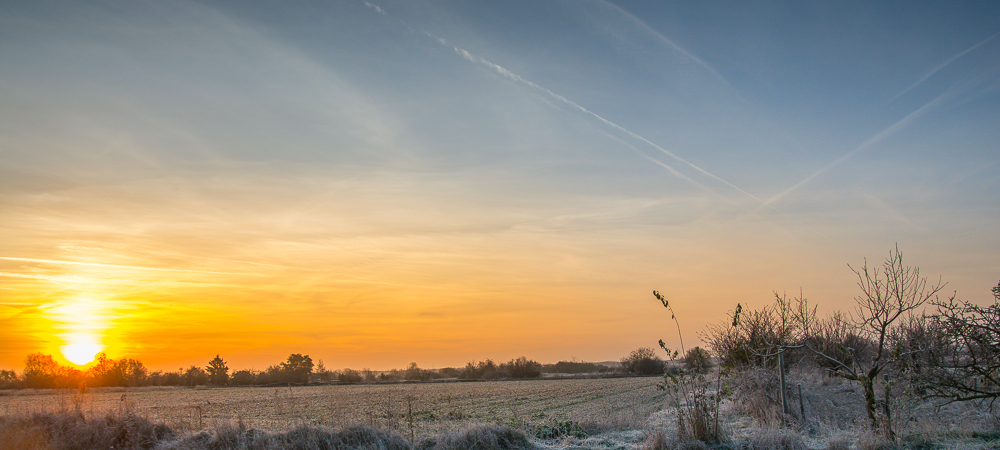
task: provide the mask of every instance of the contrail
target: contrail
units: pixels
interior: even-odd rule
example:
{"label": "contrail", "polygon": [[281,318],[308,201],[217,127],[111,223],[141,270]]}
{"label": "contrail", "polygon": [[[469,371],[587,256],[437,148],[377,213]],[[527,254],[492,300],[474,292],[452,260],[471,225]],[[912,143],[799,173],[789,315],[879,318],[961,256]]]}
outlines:
{"label": "contrail", "polygon": [[671,166],[650,156],[633,145],[607,131],[601,130],[599,132],[611,139],[618,142],[631,149],[640,156],[645,159],[664,168],[674,175],[707,192],[718,194],[711,189],[683,174],[678,171]]}
{"label": "contrail", "polygon": [[849,152],[843,155],[791,187],[769,199],[763,206],[769,206],[776,201],[822,174],[823,173],[855,155],[869,148],[900,130],[941,103],[952,98],[954,95],[949,92],[945,92],[926,104],[877,134]]}
{"label": "contrail", "polygon": [[659,40],[680,53],[694,61],[703,68],[711,73],[729,88],[735,90],[731,84],[717,71],[705,61],[688,51],[660,33],[641,20],[622,8],[605,0],[598,0],[607,7],[610,7],[640,26],[643,30],[652,35],[657,37]]}
{"label": "contrail", "polygon": [[260,276],[256,274],[208,271],[182,269],[177,269],[159,268],[135,266],[109,264],[67,261],[29,258],[11,257],[0,256],[2,260],[20,261],[62,265],[76,265],[98,267],[117,268],[139,270],[191,273],[217,274],[222,275]]}
{"label": "contrail", "polygon": [[[654,148],[710,178],[715,180],[745,195],[766,206],[766,202],[733,184],[709,172],[639,135],[613,122],[554,92],[520,76],[501,66],[453,45],[446,40],[435,36],[427,31],[422,32],[443,46],[452,48],[458,54],[471,63],[484,66],[511,80],[525,85],[540,91],[553,98],[585,114],[595,118],[610,127],[617,130]],[[603,4],[615,9],[643,27],[645,31],[651,33],[676,50],[697,63],[718,78],[731,89],[732,87],[718,72],[704,61],[684,49],[651,28],[639,19],[618,7],[605,1],[601,0]],[[685,176],[672,167],[662,162],[646,157],[652,161],[666,168],[674,174],[704,190],[704,186]],[[365,5],[376,10],[380,15],[388,15],[383,9],[365,0]],[[403,21],[404,26],[414,29],[407,24]]]}
{"label": "contrail", "polygon": [[892,102],[924,82],[931,77],[937,72],[941,70],[968,53],[983,45],[989,41],[1000,35],[1000,31],[982,41],[964,50],[936,67],[917,80],[914,84],[905,89],[890,100]]}
{"label": "contrail", "polygon": [[[658,150],[670,157],[715,180],[729,187],[734,189],[764,205],[767,203],[733,184],[707,171],[643,137],[613,122],[554,92],[520,76],[499,65],[472,54],[466,50],[450,45],[445,39],[435,38],[443,45],[448,46],[468,61],[476,64],[485,66],[505,77],[514,81],[538,90],[559,101],[597,119],[608,126],[613,128]],[[673,173],[677,174],[675,169],[668,167]],[[659,164],[667,167],[663,162]],[[691,182],[690,178],[683,177]]]}

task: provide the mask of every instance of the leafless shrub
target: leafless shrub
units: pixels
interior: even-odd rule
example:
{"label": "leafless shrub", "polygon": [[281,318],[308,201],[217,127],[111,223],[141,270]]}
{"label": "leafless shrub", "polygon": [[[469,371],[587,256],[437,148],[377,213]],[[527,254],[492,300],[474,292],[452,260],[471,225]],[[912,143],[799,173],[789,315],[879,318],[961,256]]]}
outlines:
{"label": "leafless shrub", "polygon": [[[741,305],[737,305],[737,309],[730,313],[728,319],[722,323],[709,325],[706,332],[702,333],[702,338],[719,358],[724,367],[740,370],[751,367],[775,367],[777,363],[775,349],[779,347],[795,347],[801,335],[813,332],[813,328],[817,326],[815,311],[801,295],[797,298],[789,299],[786,295],[775,292],[775,302],[758,310],[744,310]],[[785,353],[789,358],[794,356],[790,353]]]}
{"label": "leafless shrub", "polygon": [[825,356],[815,358],[816,364],[826,370],[832,376],[836,369],[842,365],[854,366],[871,359],[873,346],[871,342],[858,334],[855,325],[850,318],[839,311],[835,311],[828,317],[818,321],[811,334],[803,336],[804,344],[809,348]]}
{"label": "leafless shrub", "polygon": [[984,307],[951,298],[945,301],[934,301],[938,314],[929,321],[930,335],[926,340],[932,348],[914,358],[916,363],[923,363],[915,373],[917,383],[926,390],[926,396],[955,401],[987,401],[991,411],[1000,395],[1000,284],[993,291],[996,299],[992,305]]}

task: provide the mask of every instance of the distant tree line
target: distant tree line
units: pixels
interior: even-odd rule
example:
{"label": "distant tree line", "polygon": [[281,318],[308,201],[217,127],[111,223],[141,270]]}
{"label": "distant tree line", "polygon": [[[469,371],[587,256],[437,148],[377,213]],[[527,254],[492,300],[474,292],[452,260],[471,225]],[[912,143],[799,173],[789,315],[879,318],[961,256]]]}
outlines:
{"label": "distant tree line", "polygon": [[416,381],[425,381],[437,379],[454,378],[462,380],[483,380],[536,378],[542,376],[542,365],[536,361],[522,357],[498,364],[490,359],[483,361],[471,361],[462,369],[448,367],[435,370],[419,368],[416,363],[412,363],[404,370],[395,369],[384,372],[376,372],[369,369],[364,369],[360,371],[347,368],[341,371],[326,371],[317,373],[317,380],[322,382],[337,381],[344,383]]}
{"label": "distant tree line", "polygon": [[566,361],[560,361],[554,364],[544,364],[542,367],[542,373],[569,374],[581,374],[604,373],[613,372],[612,368],[604,365],[590,362]]}
{"label": "distant tree line", "polygon": [[425,381],[440,379],[479,380],[524,379],[541,377],[543,373],[585,374],[633,373],[638,374],[662,373],[663,361],[653,356],[653,361],[640,361],[630,364],[623,363],[623,369],[616,369],[596,363],[567,361],[544,365],[523,356],[498,364],[491,359],[468,362],[464,368],[447,367],[439,369],[422,369],[413,361],[407,368],[378,371],[366,368],[359,370],[351,369],[329,370],[321,360],[314,364],[309,355],[291,354],[285,361],[270,366],[263,370],[247,369],[231,371],[223,358],[218,354],[203,367],[193,365],[173,371],[150,371],[139,360],[128,358],[113,360],[104,353],[98,354],[92,367],[84,371],[58,364],[50,354],[34,353],[26,357],[24,369],[20,376],[14,370],[0,370],[0,389],[37,388],[63,388],[165,386],[251,386],[283,384],[333,383],[363,383]]}
{"label": "distant tree line", "polygon": [[510,360],[509,362],[497,364],[490,359],[478,362],[472,361],[468,362],[465,368],[459,372],[457,378],[462,379],[485,379],[483,380],[510,378],[517,379],[536,378],[541,376],[542,372],[542,365],[534,360],[530,360],[522,356],[522,357]]}
{"label": "distant tree line", "polygon": [[414,362],[404,369],[377,371],[367,368],[359,370],[351,369],[329,370],[321,360],[315,365],[309,355],[291,354],[286,361],[272,365],[263,370],[247,369],[230,371],[225,361],[217,354],[204,368],[193,365],[173,371],[149,371],[140,361],[133,359],[112,360],[102,353],[97,356],[93,367],[85,371],[59,365],[51,356],[40,353],[30,354],[25,361],[25,369],[20,376],[13,370],[0,370],[0,389],[37,388],[133,387],[142,386],[250,386],[284,384],[330,383],[361,383],[426,381],[440,379],[479,380],[524,379],[541,377],[543,373],[576,374],[604,374],[619,373],[645,375],[662,374],[664,362],[648,349],[640,349],[623,359],[622,367],[618,369],[591,362],[564,361],[544,365],[522,356],[503,363],[497,363],[490,359],[468,362],[464,368],[447,367],[439,369],[422,369]]}
{"label": "distant tree line", "polygon": [[125,387],[154,386],[251,385],[282,384],[292,383],[301,384],[308,383],[314,366],[309,355],[293,354],[284,362],[270,367],[264,371],[245,370],[237,371],[230,375],[227,363],[217,354],[205,368],[193,365],[170,372],[158,371],[150,372],[139,360],[128,358],[113,360],[103,352],[98,354],[92,367],[84,371],[58,364],[50,354],[34,353],[26,356],[24,369],[20,377],[14,370],[0,370],[0,389],[35,388],[70,388],[83,390],[89,387]]}

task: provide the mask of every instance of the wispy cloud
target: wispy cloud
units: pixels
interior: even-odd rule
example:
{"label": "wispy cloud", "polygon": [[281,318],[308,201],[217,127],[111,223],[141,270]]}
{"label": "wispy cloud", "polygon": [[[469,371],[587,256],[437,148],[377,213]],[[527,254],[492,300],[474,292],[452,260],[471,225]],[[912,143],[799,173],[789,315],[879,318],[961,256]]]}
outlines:
{"label": "wispy cloud", "polygon": [[161,254],[181,257],[224,262],[230,263],[250,265],[283,269],[287,269],[307,271],[316,271],[321,269],[299,267],[275,264],[264,263],[241,260],[190,255],[171,253],[161,253]]}
{"label": "wispy cloud", "polygon": [[47,264],[66,265],[72,265],[124,269],[152,271],[192,273],[212,274],[223,275],[254,276],[259,276],[258,274],[214,271],[208,271],[188,269],[176,269],[136,266],[71,261],[30,258],[11,257],[0,256],[2,260],[31,262]]}
{"label": "wispy cloud", "polygon": [[365,1],[364,4],[365,6],[374,10],[378,13],[382,15],[387,15],[387,12],[380,7],[374,4],[367,1]]}
{"label": "wispy cloud", "polygon": [[1000,31],[978,43],[960,52],[934,68],[921,77],[914,83],[892,98],[890,102],[894,101],[916,87],[923,83],[939,71],[943,69],[965,55],[969,53],[1000,35]]}
{"label": "wispy cloud", "polygon": [[[450,44],[445,39],[437,38],[438,42],[451,48],[469,62],[486,67],[511,80],[538,90],[555,99],[581,112],[598,120],[606,125],[635,139],[644,143],[692,169],[741,193],[762,204],[766,202],[739,187],[717,176],[658,145],[646,138],[611,121],[564,97],[521,76],[499,65]],[[685,176],[670,166],[651,158],[647,158],[668,169],[671,173],[676,175],[700,188],[706,187]]]}
{"label": "wispy cloud", "polygon": [[27,274],[8,272],[0,272],[0,277],[24,278],[41,280],[72,284],[87,284],[95,282],[90,279],[79,277],[73,277],[51,276],[45,275]]}

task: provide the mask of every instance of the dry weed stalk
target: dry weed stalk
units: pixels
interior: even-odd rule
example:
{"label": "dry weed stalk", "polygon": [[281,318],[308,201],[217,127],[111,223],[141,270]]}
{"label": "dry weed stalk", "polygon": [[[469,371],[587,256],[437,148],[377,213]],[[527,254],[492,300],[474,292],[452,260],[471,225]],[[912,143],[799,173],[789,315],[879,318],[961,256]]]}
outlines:
{"label": "dry weed stalk", "polygon": [[[718,371],[715,389],[713,391],[711,381],[706,378],[705,374],[686,368],[681,368],[675,373],[668,371],[664,374],[664,381],[656,386],[668,393],[672,404],[677,412],[677,434],[683,440],[693,440],[709,443],[723,442],[727,439],[720,427],[719,418],[719,406],[723,398],[731,393],[728,383],[724,386],[722,380],[724,372],[722,368]],[[667,299],[658,292],[653,290],[654,295],[671,313],[671,317],[675,322],[679,335],[681,334],[679,323]],[[687,355],[681,339],[681,352],[675,351],[671,352],[661,339],[659,343],[673,361],[679,355]]]}

